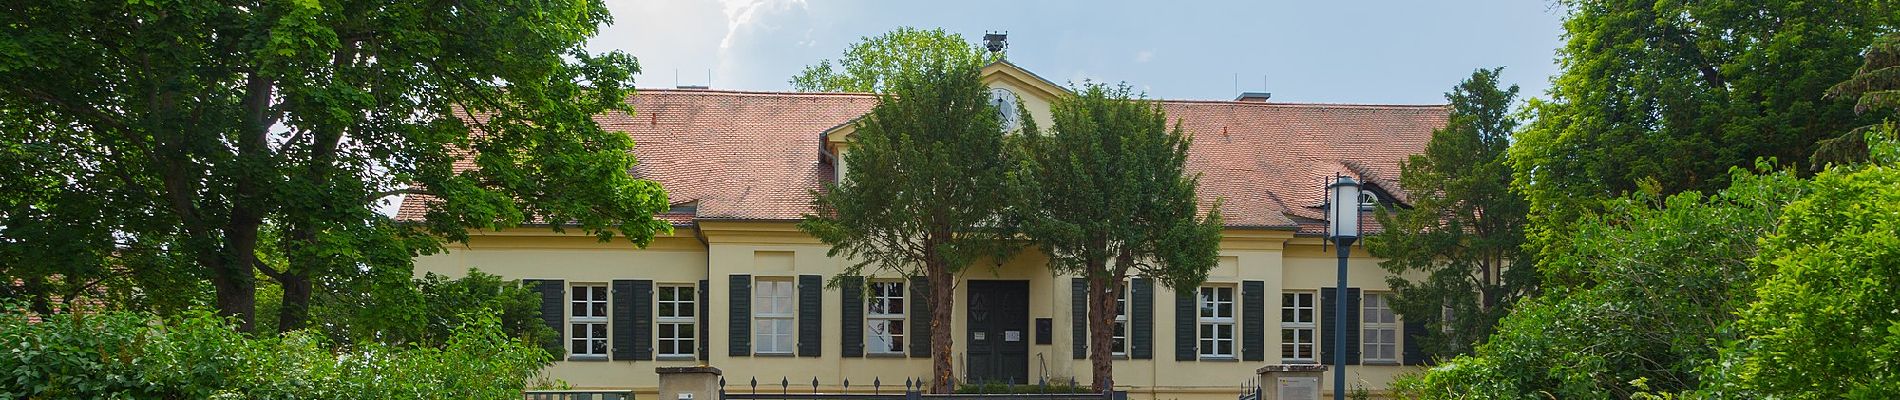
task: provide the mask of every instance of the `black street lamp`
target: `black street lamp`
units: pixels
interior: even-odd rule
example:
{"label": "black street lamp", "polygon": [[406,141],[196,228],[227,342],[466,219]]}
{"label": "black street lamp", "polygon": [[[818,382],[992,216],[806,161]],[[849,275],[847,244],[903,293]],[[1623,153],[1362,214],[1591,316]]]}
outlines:
{"label": "black street lamp", "polygon": [[1360,183],[1348,176],[1338,175],[1327,188],[1328,197],[1327,202],[1328,238],[1334,242],[1338,251],[1338,283],[1334,292],[1336,300],[1334,327],[1333,349],[1334,371],[1334,399],[1343,398],[1345,391],[1346,347],[1348,309],[1348,288],[1347,268],[1351,245],[1359,238],[1361,210],[1360,201],[1362,188]]}

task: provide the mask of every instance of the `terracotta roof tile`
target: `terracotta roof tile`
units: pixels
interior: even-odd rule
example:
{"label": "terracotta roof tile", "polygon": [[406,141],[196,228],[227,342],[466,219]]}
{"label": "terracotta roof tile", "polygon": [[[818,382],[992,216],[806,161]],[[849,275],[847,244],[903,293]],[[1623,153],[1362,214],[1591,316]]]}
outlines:
{"label": "terracotta roof tile", "polygon": [[[868,94],[802,93],[645,89],[631,99],[635,114],[609,113],[596,118],[606,129],[625,131],[634,138],[637,163],[631,174],[660,182],[674,204],[697,202],[695,219],[793,220],[810,210],[811,193],[833,178],[829,165],[820,161],[821,132],[867,113],[878,99]],[[1163,101],[1164,110],[1196,138],[1189,151],[1188,170],[1201,174],[1201,195],[1204,206],[1220,199],[1228,226],[1285,228],[1305,233],[1324,216],[1312,206],[1323,203],[1322,179],[1338,172],[1360,177],[1404,199],[1395,182],[1401,159],[1422,150],[1433,129],[1444,125],[1448,109],[1442,106],[1250,103],[1227,101]],[[404,200],[398,219],[419,219],[432,199],[413,195]],[[676,225],[690,222],[684,215],[662,215]]]}

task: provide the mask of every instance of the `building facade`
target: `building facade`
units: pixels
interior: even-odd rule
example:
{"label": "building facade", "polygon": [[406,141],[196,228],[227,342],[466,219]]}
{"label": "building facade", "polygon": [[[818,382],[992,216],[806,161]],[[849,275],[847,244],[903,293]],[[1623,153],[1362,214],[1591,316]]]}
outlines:
{"label": "building facade", "polygon": [[[927,296],[954,295],[953,348],[953,364],[966,382],[1090,382],[1081,279],[1053,273],[1036,251],[972,268],[957,279],[954,293],[934,294],[917,279],[871,270],[864,285],[823,286],[849,263],[793,225],[811,209],[812,191],[842,176],[855,121],[878,101],[869,94],[647,89],[629,99],[636,114],[612,113],[596,117],[606,128],[631,134],[639,163],[629,173],[663,184],[674,206],[665,216],[676,229],[644,248],[536,227],[474,232],[467,245],[418,259],[416,272],[460,276],[472,268],[533,284],[542,292],[547,322],[561,332],[566,351],[547,373],[577,388],[628,389],[652,394],[658,384],[654,367],[708,364],[722,369],[732,382],[790,383],[836,390],[847,380],[864,390],[876,379],[888,387],[930,375]],[[1337,258],[1323,239],[1324,179],[1342,173],[1368,183],[1366,203],[1404,204],[1405,196],[1396,185],[1399,160],[1422,150],[1433,129],[1444,125],[1448,111],[1444,106],[1286,104],[1245,96],[1233,101],[1162,101],[1164,110],[1194,137],[1187,169],[1200,175],[1202,203],[1221,202],[1226,224],[1217,265],[1203,286],[1178,292],[1138,278],[1128,283],[1116,322],[1114,372],[1116,385],[1138,399],[1230,398],[1264,364],[1328,362],[1332,329],[1348,330],[1349,381],[1375,392],[1422,361],[1409,338],[1420,330],[1387,307],[1386,273],[1360,248],[1350,258],[1349,320],[1333,321]],[[985,66],[982,76],[1000,101],[1019,101],[1040,126],[1050,126],[1049,105],[1067,90],[1006,61]],[[428,198],[409,198],[398,217],[415,219],[430,206]]]}

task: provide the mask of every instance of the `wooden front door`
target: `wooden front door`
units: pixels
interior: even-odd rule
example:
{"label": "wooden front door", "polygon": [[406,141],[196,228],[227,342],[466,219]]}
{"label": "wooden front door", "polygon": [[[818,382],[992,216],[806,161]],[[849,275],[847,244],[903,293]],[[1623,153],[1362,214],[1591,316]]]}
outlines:
{"label": "wooden front door", "polygon": [[1028,359],[1030,334],[1028,330],[1029,286],[1027,281],[987,280],[970,280],[968,284],[966,341],[968,350],[966,362],[966,379],[969,383],[1000,382],[1029,383]]}

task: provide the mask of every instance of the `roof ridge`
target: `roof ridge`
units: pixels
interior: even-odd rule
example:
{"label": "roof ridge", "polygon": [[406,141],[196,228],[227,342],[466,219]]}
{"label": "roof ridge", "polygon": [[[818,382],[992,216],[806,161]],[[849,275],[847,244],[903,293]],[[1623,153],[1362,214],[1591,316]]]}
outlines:
{"label": "roof ridge", "polygon": [[879,94],[862,92],[807,92],[785,91],[740,90],[726,89],[689,89],[667,88],[634,88],[635,94],[658,92],[677,94],[702,94],[725,95],[758,96],[797,96],[820,97],[844,97],[877,98]]}
{"label": "roof ridge", "polygon": [[1388,104],[1366,103],[1331,103],[1315,102],[1311,103],[1293,102],[1249,102],[1226,100],[1178,99],[1161,99],[1156,101],[1164,104],[1173,103],[1196,105],[1230,105],[1256,107],[1320,108],[1353,108],[1358,109],[1362,108],[1385,109],[1428,109],[1449,107],[1449,104]]}

